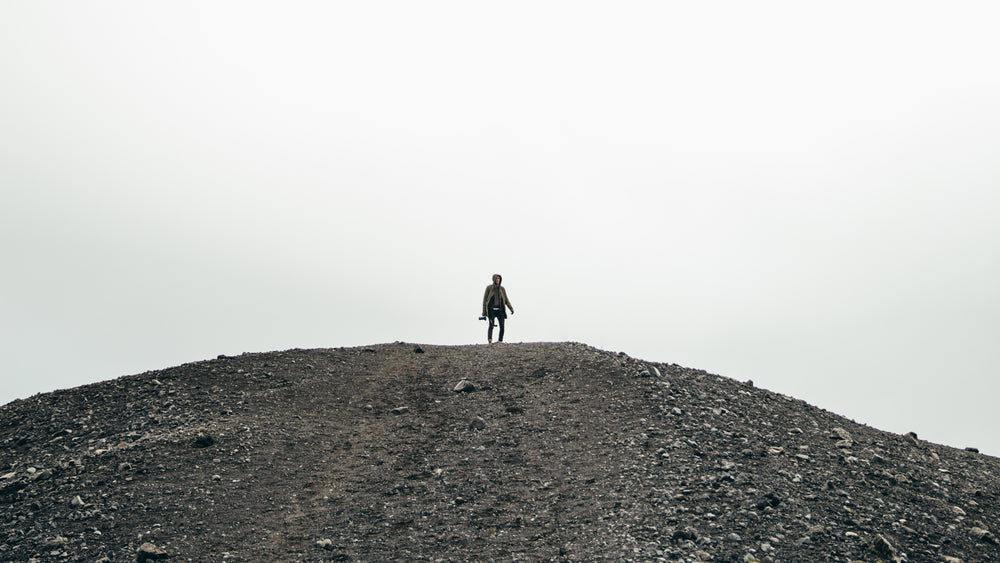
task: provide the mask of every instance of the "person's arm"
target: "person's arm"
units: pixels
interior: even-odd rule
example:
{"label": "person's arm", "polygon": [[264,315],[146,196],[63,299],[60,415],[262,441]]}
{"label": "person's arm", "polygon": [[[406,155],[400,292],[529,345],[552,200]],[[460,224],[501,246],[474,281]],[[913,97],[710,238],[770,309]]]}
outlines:
{"label": "person's arm", "polygon": [[510,312],[512,315],[514,312],[514,310],[507,296],[506,291],[505,289],[502,289],[503,293],[504,301]]}
{"label": "person's arm", "polygon": [[485,291],[483,300],[482,309],[482,316],[486,316],[488,311],[487,310],[488,302],[490,295],[490,287],[488,286]]}

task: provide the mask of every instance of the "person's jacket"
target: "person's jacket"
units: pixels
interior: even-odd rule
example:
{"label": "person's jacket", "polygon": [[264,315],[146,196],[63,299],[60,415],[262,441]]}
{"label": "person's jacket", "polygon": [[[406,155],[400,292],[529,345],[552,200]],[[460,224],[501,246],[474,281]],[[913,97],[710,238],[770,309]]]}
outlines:
{"label": "person's jacket", "polygon": [[495,293],[498,289],[501,301],[501,305],[500,309],[509,308],[512,314],[514,311],[506,294],[506,292],[502,285],[490,284],[486,289],[483,301],[483,316],[486,316],[489,307],[492,302]]}

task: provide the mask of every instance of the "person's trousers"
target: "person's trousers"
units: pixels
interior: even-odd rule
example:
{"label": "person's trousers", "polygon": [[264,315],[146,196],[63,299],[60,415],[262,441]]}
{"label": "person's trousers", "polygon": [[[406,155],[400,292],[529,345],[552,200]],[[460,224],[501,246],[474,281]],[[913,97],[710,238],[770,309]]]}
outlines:
{"label": "person's trousers", "polygon": [[501,309],[490,308],[488,313],[489,319],[488,336],[488,340],[492,341],[493,330],[494,326],[494,319],[498,319],[499,328],[498,341],[502,343],[504,335],[504,321],[506,317],[505,312]]}

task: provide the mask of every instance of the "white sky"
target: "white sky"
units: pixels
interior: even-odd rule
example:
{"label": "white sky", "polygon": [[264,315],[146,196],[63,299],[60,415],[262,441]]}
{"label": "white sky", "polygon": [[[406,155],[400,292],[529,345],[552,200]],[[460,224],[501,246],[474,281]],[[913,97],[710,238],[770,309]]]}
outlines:
{"label": "white sky", "polygon": [[993,2],[394,2],[9,2],[0,3],[0,376],[0,402],[223,354],[402,341],[438,344],[483,343],[486,324],[476,320],[491,273],[501,273],[516,311],[507,325],[507,341],[577,341],[647,359],[700,368],[795,397],[878,428],[1000,455],[998,394],[1000,287],[1000,65],[999,7]]}

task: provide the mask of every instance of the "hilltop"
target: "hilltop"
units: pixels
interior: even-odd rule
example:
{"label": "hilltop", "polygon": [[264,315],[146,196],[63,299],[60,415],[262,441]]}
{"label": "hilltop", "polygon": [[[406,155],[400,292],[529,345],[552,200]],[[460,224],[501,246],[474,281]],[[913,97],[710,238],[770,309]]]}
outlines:
{"label": "hilltop", "polygon": [[997,542],[1000,459],[872,429],[790,397],[699,370],[641,360],[575,343],[540,343],[485,346],[435,346],[397,343],[338,349],[296,350],[218,358],[32,397],[0,407],[0,559],[4,561],[281,561],[474,560],[795,562],[904,561],[1000,561]]}

